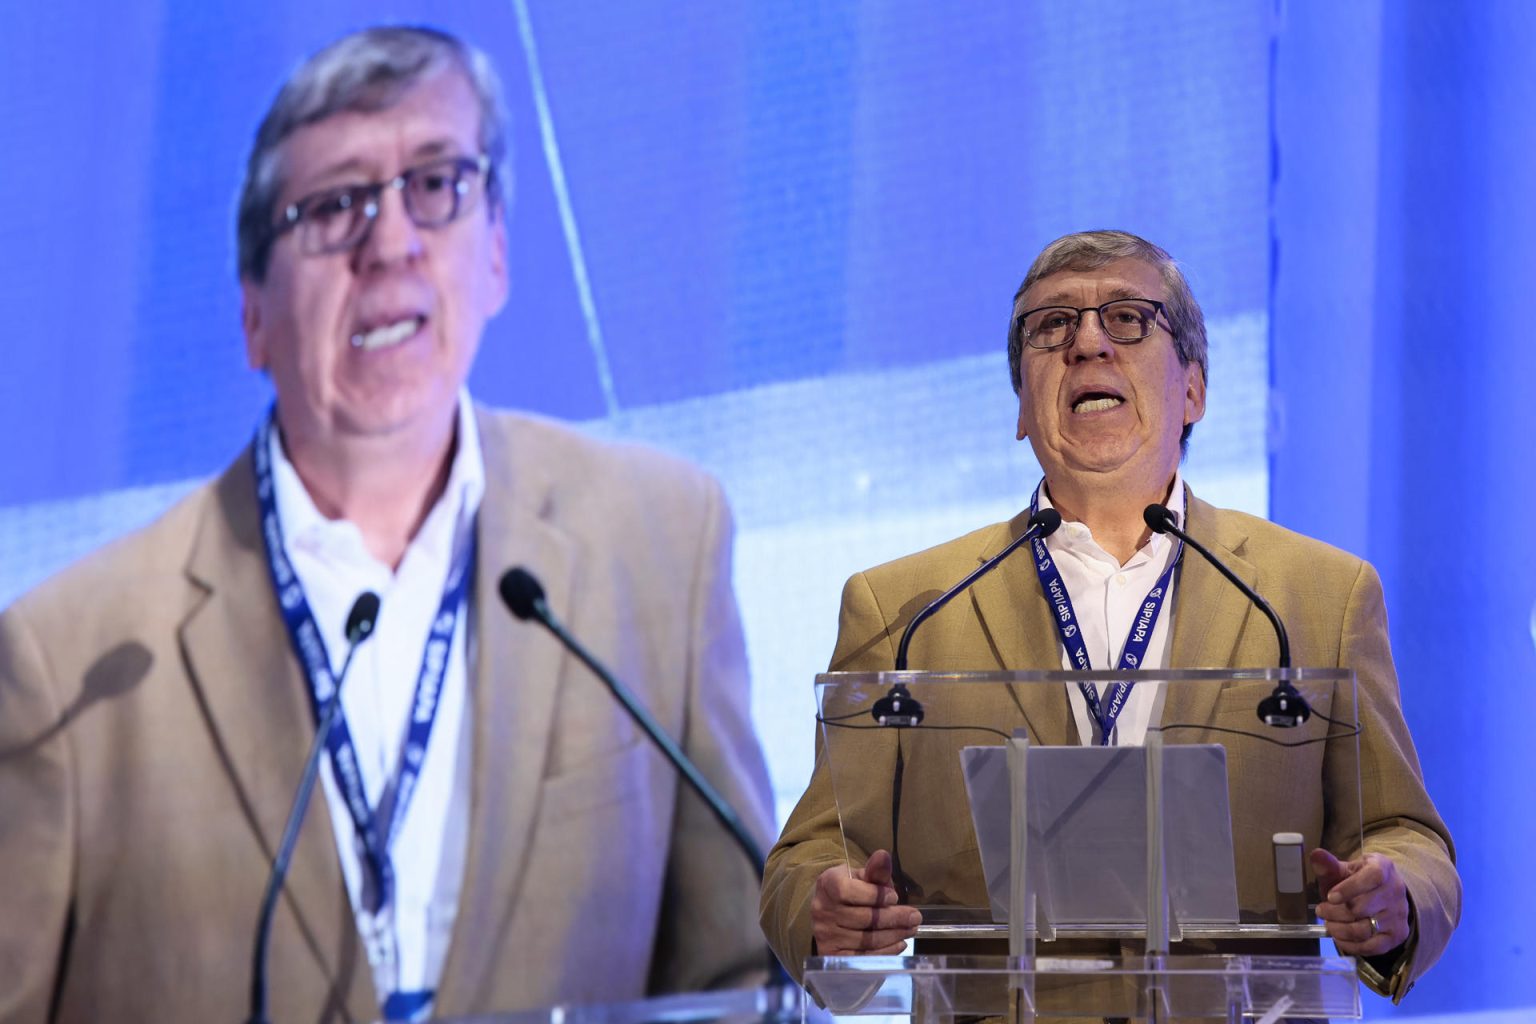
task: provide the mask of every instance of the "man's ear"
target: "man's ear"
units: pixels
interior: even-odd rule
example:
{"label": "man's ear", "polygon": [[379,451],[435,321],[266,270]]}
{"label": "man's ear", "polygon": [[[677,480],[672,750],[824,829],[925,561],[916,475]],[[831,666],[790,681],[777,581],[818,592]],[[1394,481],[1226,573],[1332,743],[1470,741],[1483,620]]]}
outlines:
{"label": "man's ear", "polygon": [[508,260],[508,242],[505,215],[497,215],[492,230],[490,258],[490,271],[492,278],[492,290],[488,309],[486,313],[487,320],[502,312],[508,298],[510,286]]}
{"label": "man's ear", "polygon": [[1019,403],[1019,409],[1016,432],[1016,439],[1020,441],[1026,440],[1028,436],[1028,432],[1025,422],[1025,415],[1023,398],[1020,394]]}
{"label": "man's ear", "polygon": [[1200,421],[1204,416],[1206,401],[1206,381],[1198,363],[1192,362],[1185,368],[1187,376],[1184,422],[1186,426]]}
{"label": "man's ear", "polygon": [[267,370],[267,355],[261,310],[261,287],[248,280],[241,280],[242,307],[241,314],[248,366],[253,370]]}

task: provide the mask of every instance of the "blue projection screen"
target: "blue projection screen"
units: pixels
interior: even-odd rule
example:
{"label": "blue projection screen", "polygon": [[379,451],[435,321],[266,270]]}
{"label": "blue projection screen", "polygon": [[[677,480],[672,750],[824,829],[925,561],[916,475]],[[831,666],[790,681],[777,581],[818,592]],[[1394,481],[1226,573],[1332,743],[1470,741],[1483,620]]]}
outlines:
{"label": "blue projection screen", "polygon": [[[512,301],[486,337],[471,386],[482,401],[539,411],[686,453],[721,476],[737,510],[737,579],[781,816],[811,767],[811,680],[831,652],[840,585],[854,571],[1015,513],[1039,474],[1026,444],[1017,444],[1005,352],[1011,296],[1035,251],[1067,230],[1116,225],[1156,239],[1183,261],[1210,319],[1213,387],[1185,472],[1203,496],[1264,514],[1267,497],[1265,450],[1268,144],[1267,12],[1187,4],[1152,23],[1125,23],[1115,2],[1021,12],[1009,2],[947,12],[922,3],[793,9],[784,5],[616,5],[596,17],[581,6],[510,3],[467,9],[396,5],[395,16],[431,20],[478,42],[501,68],[515,129]],[[35,37],[5,74],[11,95],[29,95],[11,125],[23,152],[49,152],[49,203],[36,204],[38,180],[9,183],[0,229],[17,242],[47,234],[49,247],[6,245],[0,269],[20,297],[20,364],[1,386],[0,430],[17,439],[0,496],[0,601],[147,517],[234,457],[270,396],[260,376],[246,370],[232,252],[232,201],[255,122],[296,59],[374,15],[371,6],[270,5],[260,11],[171,0],[92,33],[89,4],[31,18]],[[1157,53],[1127,90],[1121,61],[1080,61],[1081,39],[1105,54]]]}
{"label": "blue projection screen", "polygon": [[1275,12],[1268,3],[974,2],[624,4],[363,2],[234,4],[157,0],[107,10],[80,0],[12,12],[14,39],[1,66],[10,158],[0,165],[0,263],[14,334],[0,388],[0,434],[11,439],[0,484],[0,605],[82,553],[142,523],[237,455],[271,397],[265,381],[245,368],[233,250],[233,200],[255,122],[297,59],[345,31],[379,20],[432,22],[478,43],[501,69],[514,122],[511,302],[486,336],[470,386],[479,399],[579,421],[598,434],[644,440],[696,459],[723,479],[738,518],[736,576],[754,671],[754,714],[766,744],[781,820],[811,773],[814,677],[831,653],[841,582],[853,572],[1016,513],[1039,476],[1028,446],[1018,442],[1004,349],[1012,295],[1035,253],[1054,236],[1084,228],[1123,227],[1160,243],[1182,261],[1210,325],[1209,412],[1194,433],[1184,475],[1206,500],[1267,513]]}
{"label": "blue projection screen", "polygon": [[[1203,496],[1263,514],[1266,504],[1268,101],[1269,15],[1213,2],[1176,6],[1149,23],[1108,2],[1022,10],[1002,1],[949,12],[930,5],[610,5],[514,4],[394,6],[392,17],[433,21],[480,43],[501,68],[514,121],[513,297],[486,337],[471,386],[481,400],[583,421],[599,433],[647,440],[697,459],[723,478],[738,518],[737,579],[781,816],[808,778],[813,738],[811,680],[831,651],[840,583],[853,571],[1014,514],[1039,474],[1026,445],[1016,442],[1004,347],[1012,295],[1032,256],[1055,235],[1086,227],[1123,226],[1160,242],[1184,262],[1211,324],[1211,400],[1185,472]],[[68,560],[143,521],[237,453],[270,395],[261,377],[245,369],[232,250],[232,201],[254,125],[281,79],[302,55],[375,16],[373,5],[269,5],[260,10],[168,0],[89,30],[89,4],[29,17],[34,40],[3,70],[9,94],[31,97],[12,118],[18,150],[51,153],[46,204],[37,179],[9,181],[0,228],[15,240],[47,234],[47,249],[13,244],[0,252],[0,270],[19,296],[21,347],[0,402],[0,430],[17,439],[0,493],[0,600],[6,600]],[[1137,88],[1125,89],[1125,61],[1079,59],[1087,38],[1136,66]],[[84,46],[86,73],[62,55]]]}

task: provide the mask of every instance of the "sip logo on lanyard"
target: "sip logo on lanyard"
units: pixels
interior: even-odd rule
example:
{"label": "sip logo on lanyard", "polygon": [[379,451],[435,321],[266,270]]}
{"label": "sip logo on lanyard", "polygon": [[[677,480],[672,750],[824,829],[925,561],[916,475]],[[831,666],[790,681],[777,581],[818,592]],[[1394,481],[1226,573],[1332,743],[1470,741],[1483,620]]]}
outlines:
{"label": "sip logo on lanyard", "polygon": [[[1043,540],[1037,538],[1033,543],[1036,569],[1044,594],[1054,610],[1053,619],[1070,661],[1079,671],[1088,672],[1093,669],[1066,585]],[[1182,556],[1183,545],[1180,541],[1173,557],[1144,600],[1130,630],[1117,667],[1123,670],[1135,670],[1145,658],[1155,624],[1171,582],[1172,576]],[[1092,717],[1100,730],[1099,745],[1108,745],[1113,728],[1125,706],[1134,685],[1131,681],[1117,681],[1109,691],[1107,704],[1102,704],[1094,686],[1081,680],[1078,685]],[[1031,515],[1038,510],[1039,496],[1045,484],[1042,479],[1031,501]]]}

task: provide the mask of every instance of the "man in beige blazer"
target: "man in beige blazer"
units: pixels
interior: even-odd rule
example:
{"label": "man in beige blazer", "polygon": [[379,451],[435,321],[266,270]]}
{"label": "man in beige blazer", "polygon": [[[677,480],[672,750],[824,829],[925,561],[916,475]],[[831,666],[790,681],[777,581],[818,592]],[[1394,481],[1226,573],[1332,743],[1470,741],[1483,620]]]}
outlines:
{"label": "man in beige blazer", "polygon": [[[1459,917],[1460,891],[1449,834],[1429,799],[1401,709],[1379,580],[1371,567],[1356,557],[1242,513],[1214,508],[1185,491],[1185,528],[1272,603],[1289,628],[1295,665],[1352,668],[1358,676],[1360,809],[1342,791],[1323,744],[1289,748],[1227,737],[1232,806],[1257,820],[1298,822],[1310,848],[1330,846],[1346,855],[1342,863],[1322,850],[1310,857],[1323,900],[1318,911],[1340,952],[1358,957],[1366,983],[1398,1000],[1440,955]],[[1123,566],[1150,541],[1141,513],[1149,502],[1170,503],[1183,443],[1205,409],[1204,322],[1179,269],[1160,248],[1123,232],[1092,232],[1060,238],[1040,254],[1016,296],[1009,354],[1020,405],[1019,438],[1029,440],[1045,472],[1045,499]],[[797,971],[807,956],[897,952],[915,933],[922,914],[898,898],[889,850],[846,850],[821,737],[814,776],[770,856],[762,901],[763,928],[784,964]],[[1008,559],[915,633],[908,659],[911,668],[978,671],[1065,668],[1054,608],[1026,550]],[[1026,530],[1028,513],[852,577],[844,589],[833,671],[892,669],[899,639],[914,614]],[[1269,622],[1199,557],[1187,551],[1177,570],[1164,666],[1173,668],[1273,666],[1278,652]],[[911,765],[903,775],[901,870],[959,905],[986,906],[986,893],[963,795]],[[975,690],[947,720],[1027,728],[1033,743],[1079,743],[1065,690]],[[844,788],[841,813],[852,834],[890,835],[892,753],[873,733],[839,733],[868,785]],[[1252,692],[1168,687],[1160,720],[1253,731],[1258,725]],[[1236,835],[1240,900],[1245,907],[1273,901],[1273,869],[1267,835]],[[1058,307],[1047,324],[1031,313],[1039,307]],[[1146,320],[1119,302],[1141,302]]]}
{"label": "man in beige blazer", "polygon": [[[480,54],[439,32],[389,28],[349,36],[296,71],[258,134],[242,213],[241,268],[249,356],[274,382],[280,443],[314,505],[328,521],[347,521],[386,570],[408,558],[472,430],[485,468],[468,605],[464,733],[455,753],[468,763],[460,893],[430,1012],[442,1018],[752,982],[768,956],[750,909],[755,872],[598,683],[538,627],[513,620],[496,596],[501,573],[522,564],[543,581],[552,610],[627,682],[764,840],[772,817],[764,762],[749,723],[744,647],[731,586],[731,523],[719,486],[697,469],[637,447],[596,442],[547,421],[471,408],[461,390],[484,324],[505,298],[504,133],[494,79]],[[231,1021],[245,1017],[252,937],[264,883],[316,724],[307,681],[278,608],[250,450],[153,524],[46,582],[0,615],[0,1022]],[[384,999],[345,884],[330,802],[317,793],[301,836],[271,938],[271,1020],[297,1022],[378,1020]]]}

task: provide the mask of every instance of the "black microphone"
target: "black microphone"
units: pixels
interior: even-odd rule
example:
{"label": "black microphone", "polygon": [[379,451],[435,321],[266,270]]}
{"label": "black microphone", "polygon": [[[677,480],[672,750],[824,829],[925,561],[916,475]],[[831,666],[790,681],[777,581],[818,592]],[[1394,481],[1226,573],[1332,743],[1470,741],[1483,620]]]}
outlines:
{"label": "black microphone", "polygon": [[317,777],[322,752],[340,707],[341,688],[358,647],[373,633],[380,609],[380,598],[371,591],[363,591],[356,599],[346,620],[345,635],[348,646],[341,670],[336,676],[332,694],[323,706],[299,784],[271,870],[261,906],[254,944],[249,1024],[267,1024],[267,956],[272,920],[277,899],[283,885]]}
{"label": "black microphone", "polygon": [[[628,688],[609,672],[604,665],[564,628],[549,610],[542,585],[525,567],[517,566],[505,572],[499,582],[499,594],[513,615],[523,621],[535,620],[549,630],[561,644],[599,678],[634,721],[704,802],[749,860],[761,884],[765,871],[764,855],[731,806],[703,775],[692,761],[662,728]],[[775,985],[793,984],[776,957],[769,953],[770,968]]]}
{"label": "black microphone", "polygon": [[[1023,532],[998,553],[918,612],[907,625],[900,639],[894,667],[896,671],[906,671],[908,662],[908,650],[915,630],[950,601],[994,569],[1020,546],[1035,539],[1047,537],[1058,529],[1062,521],[1060,513],[1051,507],[1032,512]],[[919,725],[925,715],[922,705],[912,697],[904,685],[898,684],[886,695],[871,706],[871,714],[879,724],[900,727]]]}
{"label": "black microphone", "polygon": [[[1277,635],[1280,668],[1288,670],[1291,666],[1289,641],[1284,625],[1270,604],[1204,546],[1177,526],[1172,512],[1163,505],[1155,503],[1144,508],[1144,521],[1153,532],[1172,534],[1201,555],[1268,617]],[[1257,709],[1258,717],[1268,725],[1287,728],[1299,726],[1311,716],[1311,710],[1306,700],[1287,679],[1281,679],[1271,694],[1260,702]]]}

